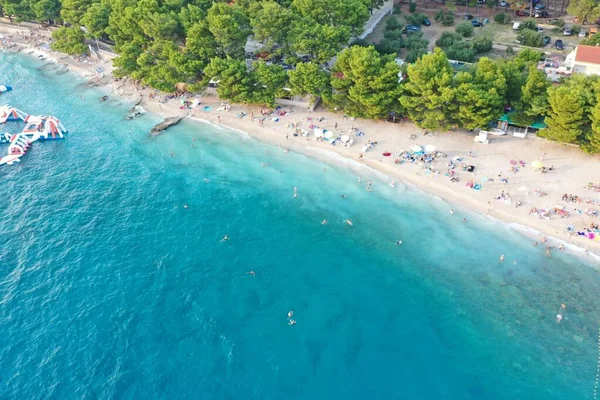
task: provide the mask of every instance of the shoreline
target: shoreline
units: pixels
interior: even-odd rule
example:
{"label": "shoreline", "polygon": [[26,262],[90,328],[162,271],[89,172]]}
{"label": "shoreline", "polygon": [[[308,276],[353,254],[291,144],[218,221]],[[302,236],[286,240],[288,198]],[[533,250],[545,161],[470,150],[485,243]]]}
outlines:
{"label": "shoreline", "polygon": [[[554,216],[547,221],[528,214],[527,210],[533,207],[553,207],[562,203],[560,199],[561,193],[570,193],[595,202],[592,206],[580,203],[574,207],[592,209],[600,213],[600,193],[581,189],[588,182],[599,183],[596,171],[600,170],[600,157],[587,155],[578,149],[547,141],[506,137],[493,137],[490,145],[472,143],[472,134],[461,132],[436,133],[428,138],[420,133],[420,129],[408,122],[392,123],[346,117],[342,114],[323,110],[309,111],[283,107],[289,113],[279,117],[278,122],[272,120],[272,114],[259,125],[260,107],[233,104],[226,112],[218,107],[229,103],[212,96],[188,96],[201,100],[201,105],[193,110],[181,110],[178,97],[163,104],[158,101],[164,94],[150,98],[151,89],[140,88],[127,78],[117,81],[112,76],[111,60],[100,63],[82,63],[56,52],[33,48],[16,41],[23,55],[38,59],[39,54],[45,55],[47,61],[63,64],[72,72],[89,82],[96,78],[96,87],[128,101],[136,102],[143,96],[141,106],[149,112],[164,118],[184,115],[186,119],[222,127],[242,135],[285,148],[329,164],[342,160],[357,167],[363,167],[413,187],[422,192],[439,198],[451,207],[461,207],[506,225],[526,238],[541,240],[542,235],[548,239],[548,243],[540,243],[539,252],[547,245],[554,247],[564,243],[565,249],[596,263],[600,263],[600,241],[569,235],[566,226],[573,226],[576,231],[593,222],[598,224],[599,218],[573,212],[569,218],[564,219]],[[310,124],[332,131],[337,135],[348,133],[354,127],[367,134],[349,148],[316,140],[312,134],[307,138],[293,136],[294,130],[288,124],[297,124],[298,128],[311,131]],[[435,161],[429,166],[436,172],[427,174],[425,169],[415,164],[407,163],[398,165],[393,162],[397,154],[416,144],[422,146],[431,144],[448,156]],[[475,172],[457,172],[461,182],[453,183],[443,173],[445,164],[457,156],[475,166]],[[464,186],[464,182],[471,180],[478,182],[484,177],[495,177],[499,173],[509,178],[509,184],[482,182],[482,191],[476,191]],[[543,154],[549,165],[558,165],[555,171],[543,175],[528,166],[531,161],[541,158],[538,154]],[[512,199],[524,202],[520,207],[493,200],[500,190],[513,193]],[[528,164],[516,173],[508,173],[510,159],[526,160]],[[363,158],[358,158],[361,147],[368,141],[378,143],[375,149],[365,152]],[[533,188],[542,190],[548,194],[541,197],[532,196]],[[393,153],[391,157],[381,156],[382,151]],[[99,65],[104,71],[100,74],[94,71]],[[204,106],[212,107],[211,111],[201,111]],[[243,118],[237,118],[240,112],[248,113]],[[418,136],[415,141],[410,138],[410,134]],[[566,209],[574,208],[571,204],[565,204]]]}

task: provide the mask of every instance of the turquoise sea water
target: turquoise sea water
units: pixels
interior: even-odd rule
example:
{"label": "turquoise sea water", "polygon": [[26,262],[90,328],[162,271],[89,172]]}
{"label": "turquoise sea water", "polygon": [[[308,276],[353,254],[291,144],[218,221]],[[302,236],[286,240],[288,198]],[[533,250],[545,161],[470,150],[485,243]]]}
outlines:
{"label": "turquoise sea water", "polygon": [[[385,181],[346,165],[330,166],[212,126],[186,122],[156,138],[147,134],[159,117],[148,115],[134,121],[125,121],[129,106],[114,98],[101,104],[99,92],[82,87],[82,81],[38,60],[0,53],[0,84],[11,84],[15,90],[0,99],[31,113],[57,115],[71,132],[66,141],[37,142],[18,165],[0,167],[0,398],[7,399],[188,399],[592,399],[598,360],[600,276],[594,266],[557,251],[549,259],[527,239],[506,227],[405,187],[390,188]],[[562,302],[567,305],[565,321],[558,325],[554,318]],[[292,309],[297,324],[289,327],[286,314]],[[365,179],[373,179],[373,193],[364,189]],[[232,240],[220,243],[226,233]]]}

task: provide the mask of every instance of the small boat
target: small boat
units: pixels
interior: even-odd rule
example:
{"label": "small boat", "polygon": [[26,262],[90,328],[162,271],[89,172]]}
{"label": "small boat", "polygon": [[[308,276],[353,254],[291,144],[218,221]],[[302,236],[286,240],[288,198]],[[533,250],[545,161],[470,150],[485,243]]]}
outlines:
{"label": "small boat", "polygon": [[1,85],[0,86],[0,93],[3,93],[7,92],[12,91],[12,87],[11,86]]}

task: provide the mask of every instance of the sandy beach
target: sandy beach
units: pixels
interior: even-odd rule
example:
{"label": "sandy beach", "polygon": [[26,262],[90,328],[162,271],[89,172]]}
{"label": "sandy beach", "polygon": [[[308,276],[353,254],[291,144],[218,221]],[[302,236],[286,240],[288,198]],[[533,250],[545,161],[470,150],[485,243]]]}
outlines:
{"label": "sandy beach", "polygon": [[[182,107],[180,97],[164,101],[165,94],[157,94],[154,90],[141,88],[129,79],[115,80],[111,75],[111,60],[97,61],[80,60],[39,47],[43,37],[33,38],[29,35],[6,31],[0,26],[0,32],[10,39],[9,50],[40,56],[62,63],[72,71],[91,80],[92,84],[136,103],[143,97],[142,106],[147,110],[165,117],[184,115],[190,118],[209,122],[246,133],[260,140],[280,146],[283,151],[295,151],[329,162],[335,162],[341,156],[387,175],[389,181],[405,182],[448,201],[448,218],[462,218],[458,210],[463,207],[507,223],[526,234],[531,239],[533,251],[546,252],[550,256],[563,246],[585,257],[600,259],[600,239],[581,235],[600,223],[600,156],[588,156],[578,148],[531,137],[524,139],[507,136],[491,136],[489,144],[473,143],[475,134],[463,131],[425,133],[410,122],[388,123],[381,121],[357,119],[320,109],[313,111],[284,107],[277,111],[233,104],[229,105],[210,95],[185,95],[190,102],[196,99],[201,103],[193,108]],[[338,140],[335,145],[315,137],[314,127],[331,131],[334,137],[349,135],[354,144],[349,148]],[[434,158],[408,153],[414,146],[434,146],[438,155]],[[539,160],[546,168],[545,174],[530,164]]]}

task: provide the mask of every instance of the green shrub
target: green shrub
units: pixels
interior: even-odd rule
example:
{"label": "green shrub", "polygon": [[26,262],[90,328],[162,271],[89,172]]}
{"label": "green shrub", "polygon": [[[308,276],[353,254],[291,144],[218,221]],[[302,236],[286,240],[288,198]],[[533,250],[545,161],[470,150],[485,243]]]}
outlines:
{"label": "green shrub", "polygon": [[406,55],[405,59],[407,63],[413,63],[417,61],[420,57],[427,53],[427,49],[418,48],[420,49],[409,50]]}
{"label": "green shrub", "polygon": [[401,38],[402,37],[402,33],[401,29],[396,29],[398,30],[386,30],[384,33],[384,38],[390,40],[396,40]]}
{"label": "green shrub", "polygon": [[557,27],[554,28],[550,31],[554,34],[558,34],[562,33],[562,29]]}
{"label": "green shrub", "polygon": [[[353,41],[351,45],[353,46],[368,47],[372,45],[371,43],[364,39],[363,39],[358,38]],[[287,64],[294,65],[301,61],[296,57],[291,56],[293,57],[286,58],[286,61],[283,61]]]}
{"label": "green shrub", "polygon": [[581,30],[581,25],[579,25],[575,24],[574,26],[573,24],[571,31],[572,29],[572,34],[575,35],[579,34],[579,33]]}
{"label": "green shrub", "polygon": [[521,31],[517,37],[517,42],[523,45],[533,47],[543,47],[543,34],[532,30],[527,29]]}
{"label": "green shrub", "polygon": [[417,5],[417,4],[411,1],[409,4],[409,9],[410,13],[414,13],[416,11]]}
{"label": "green shrub", "polygon": [[460,42],[463,40],[462,36],[456,33],[452,32],[444,32],[436,42],[435,41],[436,46],[440,47],[444,49],[449,47],[456,43]]}
{"label": "green shrub", "polygon": [[428,17],[427,16],[419,13],[414,13],[416,14],[408,15],[404,18],[408,25],[409,24],[417,26],[421,26],[423,24],[423,20]]}
{"label": "green shrub", "polygon": [[401,29],[402,27],[402,25],[396,18],[392,17],[387,20],[386,23],[385,29],[386,31],[391,30]]}
{"label": "green shrub", "polygon": [[509,24],[512,20],[511,16],[508,13],[504,12],[500,12],[494,16],[494,21],[499,24]]}
{"label": "green shrub", "polygon": [[507,55],[507,56],[511,56],[514,55],[514,48],[512,46],[508,46],[505,51]]}
{"label": "green shrub", "polygon": [[383,55],[388,54],[398,54],[401,50],[404,45],[403,39],[401,38],[394,40],[387,39],[383,38],[375,47],[378,52]]}
{"label": "green shrub", "polygon": [[470,21],[464,21],[460,23],[459,23],[456,28],[455,30],[456,32],[464,37],[469,37],[473,35],[474,28],[473,27]]}
{"label": "green shrub", "polygon": [[493,42],[491,38],[487,36],[481,35],[476,37],[471,41],[471,43],[475,52],[479,54],[487,52],[491,50],[493,46]]}
{"label": "green shrub", "polygon": [[445,50],[448,58],[452,60],[467,62],[473,62],[475,58],[475,51],[470,43],[466,41],[462,41],[454,44]]}
{"label": "green shrub", "polygon": [[524,30],[529,30],[536,31],[537,29],[537,22],[536,20],[532,18],[528,18],[521,23],[518,29],[521,31]]}
{"label": "green shrub", "polygon": [[444,26],[450,26],[454,24],[454,21],[455,17],[453,13],[449,11],[444,10],[440,10],[435,16],[435,21],[442,24]]}
{"label": "green shrub", "polygon": [[533,63],[537,64],[537,62],[543,60],[544,58],[544,53],[540,51],[531,49],[522,49],[518,54],[516,58],[516,60],[520,61],[524,63]]}
{"label": "green shrub", "polygon": [[394,15],[398,15],[402,14],[402,12],[401,8],[399,4],[395,5],[393,9],[393,13]]}
{"label": "green shrub", "polygon": [[422,32],[417,32],[419,33],[414,33],[406,37],[405,43],[406,49],[411,50],[424,49],[424,53],[425,52],[427,51],[427,47],[429,43],[428,40],[424,39],[422,36]]}

